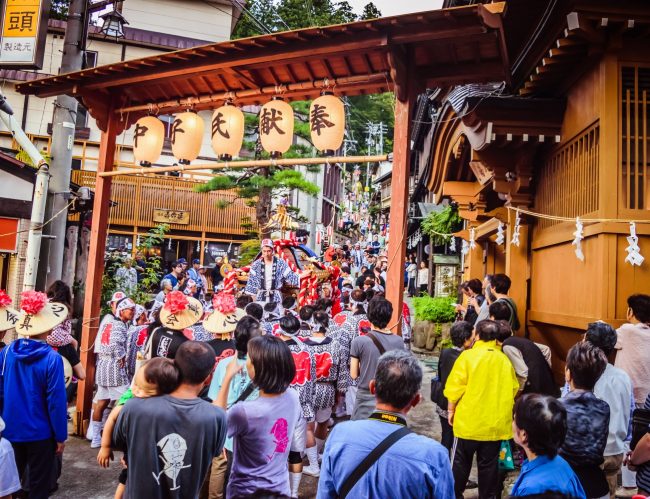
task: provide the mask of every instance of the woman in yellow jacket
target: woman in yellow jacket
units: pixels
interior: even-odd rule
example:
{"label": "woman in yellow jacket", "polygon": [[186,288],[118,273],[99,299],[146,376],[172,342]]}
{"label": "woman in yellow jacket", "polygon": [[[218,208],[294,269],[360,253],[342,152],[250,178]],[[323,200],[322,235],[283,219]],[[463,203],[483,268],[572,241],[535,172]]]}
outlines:
{"label": "woman in yellow jacket", "polygon": [[512,364],[495,340],[498,332],[498,324],[488,319],[477,323],[475,330],[478,339],[471,349],[463,351],[455,362],[444,389],[444,394],[449,402],[449,423],[453,426],[454,442],[451,455],[456,497],[461,499],[472,467],[473,455],[477,453],[479,498],[493,498],[497,496],[498,482],[498,458],[501,441],[512,439],[512,416],[515,397],[519,389],[519,384]]}

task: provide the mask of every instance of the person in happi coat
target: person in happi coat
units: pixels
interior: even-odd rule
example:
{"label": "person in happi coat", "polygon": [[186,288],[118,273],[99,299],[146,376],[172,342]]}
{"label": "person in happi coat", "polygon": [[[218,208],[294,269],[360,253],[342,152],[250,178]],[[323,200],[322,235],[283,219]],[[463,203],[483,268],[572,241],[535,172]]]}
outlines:
{"label": "person in happi coat", "polygon": [[295,287],[299,287],[300,281],[300,276],[294,272],[284,260],[273,253],[273,243],[271,239],[264,239],[262,242],[262,258],[253,262],[250,267],[249,276],[245,289],[245,293],[253,295],[258,302],[282,302],[281,288],[286,284]]}
{"label": "person in happi coat", "polygon": [[98,333],[100,339],[97,351],[96,374],[95,380],[97,385],[96,406],[92,418],[93,434],[91,448],[99,448],[101,444],[102,418],[104,410],[108,407],[111,400],[117,401],[129,387],[127,350],[128,340],[128,330],[135,312],[136,305],[129,297],[125,297],[116,303],[115,319],[103,323]]}

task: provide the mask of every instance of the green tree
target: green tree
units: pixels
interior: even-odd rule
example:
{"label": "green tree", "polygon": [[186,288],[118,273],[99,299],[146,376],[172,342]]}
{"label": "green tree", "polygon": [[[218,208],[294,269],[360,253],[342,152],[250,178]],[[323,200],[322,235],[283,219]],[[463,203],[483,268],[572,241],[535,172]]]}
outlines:
{"label": "green tree", "polygon": [[372,1],[364,6],[360,19],[365,20],[374,19],[382,17],[380,10],[379,10]]}
{"label": "green tree", "polygon": [[282,31],[282,25],[275,9],[273,0],[256,0],[251,2],[247,2],[247,12],[242,12],[238,23],[232,35],[233,39],[249,37],[267,33],[266,28],[272,31]]}
{"label": "green tree", "polygon": [[[139,304],[143,304],[150,300],[152,292],[157,291],[157,287],[160,280],[162,265],[162,259],[158,256],[150,256],[146,262],[146,267],[143,271],[143,274],[137,284],[136,291],[129,297]],[[118,290],[119,284],[115,277],[116,270],[123,264],[121,259],[107,261],[102,280],[102,296],[101,301],[103,314],[107,313],[111,310],[106,304],[111,298],[114,292]],[[169,230],[169,224],[159,224],[151,229],[141,241],[140,245],[136,248],[138,252],[145,254],[155,246],[160,245],[164,240],[165,235]]]}

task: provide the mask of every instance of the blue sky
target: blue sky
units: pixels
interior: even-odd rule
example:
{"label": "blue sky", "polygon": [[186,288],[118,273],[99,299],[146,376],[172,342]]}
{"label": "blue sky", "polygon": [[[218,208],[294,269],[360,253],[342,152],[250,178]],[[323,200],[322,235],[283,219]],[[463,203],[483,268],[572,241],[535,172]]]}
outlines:
{"label": "blue sky", "polygon": [[[380,10],[383,16],[388,16],[421,11],[438,9],[441,8],[442,0],[373,0],[373,2]],[[348,0],[355,12],[360,13],[369,0]]]}

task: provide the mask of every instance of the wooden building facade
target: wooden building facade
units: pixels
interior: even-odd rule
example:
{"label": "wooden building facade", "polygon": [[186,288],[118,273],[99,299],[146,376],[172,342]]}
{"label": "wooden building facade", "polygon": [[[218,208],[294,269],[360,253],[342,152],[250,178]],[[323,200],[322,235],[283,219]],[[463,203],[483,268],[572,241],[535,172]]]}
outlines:
{"label": "wooden building facade", "polygon": [[[437,202],[444,197],[458,203],[459,212],[475,235],[476,247],[465,256],[465,278],[482,278],[485,274],[504,272],[512,278],[511,296],[516,300],[526,335],[555,349],[554,371],[560,375],[566,350],[578,340],[589,322],[603,320],[617,327],[626,319],[627,297],[633,293],[650,293],[650,99],[650,16],[645,2],[593,0],[588,2],[569,0],[557,2],[509,0],[503,17],[510,69],[510,80],[501,85],[470,85],[442,88],[436,99],[436,116],[432,128],[431,163],[422,180]],[[630,224],[634,220],[645,264],[633,266],[626,261]],[[576,216],[584,219],[583,262],[575,255]],[[517,213],[515,207],[546,217],[521,213],[520,246],[511,244]],[[506,240],[504,246],[495,243],[499,222],[505,224]],[[566,221],[547,217],[566,217]],[[469,238],[469,229],[462,236]]]}

